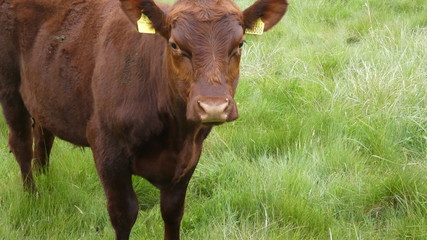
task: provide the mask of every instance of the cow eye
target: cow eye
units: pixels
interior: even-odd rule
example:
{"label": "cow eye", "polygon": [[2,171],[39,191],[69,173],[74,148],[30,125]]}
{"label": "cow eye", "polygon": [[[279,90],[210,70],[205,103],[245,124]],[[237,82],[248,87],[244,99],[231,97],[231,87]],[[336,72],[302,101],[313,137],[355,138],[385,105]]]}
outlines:
{"label": "cow eye", "polygon": [[170,46],[175,50],[179,49],[178,48],[177,44],[175,43],[170,43]]}
{"label": "cow eye", "polygon": [[241,43],[240,41],[239,48],[242,48],[244,44],[245,42],[246,44],[246,41],[242,41]]}

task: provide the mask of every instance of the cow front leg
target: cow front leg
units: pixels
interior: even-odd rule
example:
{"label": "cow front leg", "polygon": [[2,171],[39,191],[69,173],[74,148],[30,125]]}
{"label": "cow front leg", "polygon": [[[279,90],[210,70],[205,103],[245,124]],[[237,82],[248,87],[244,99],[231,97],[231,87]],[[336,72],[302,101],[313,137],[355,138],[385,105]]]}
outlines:
{"label": "cow front leg", "polygon": [[107,207],[111,222],[116,234],[116,240],[128,240],[132,228],[136,220],[138,211],[138,203],[137,198],[132,186],[130,162],[120,150],[112,144],[105,143],[102,138],[94,142],[98,143],[91,146],[94,154],[95,162],[97,169],[107,200]]}
{"label": "cow front leg", "polygon": [[184,211],[184,207],[186,194],[188,183],[192,175],[193,169],[183,180],[174,186],[160,189],[160,196],[161,212],[164,223],[164,240],[180,240],[180,226]]}
{"label": "cow front leg", "polygon": [[128,165],[115,164],[111,163],[107,159],[96,165],[97,167],[107,200],[107,207],[111,222],[116,234],[116,240],[128,240],[132,228],[136,220],[138,211],[138,203],[137,198],[132,186],[131,175]]}

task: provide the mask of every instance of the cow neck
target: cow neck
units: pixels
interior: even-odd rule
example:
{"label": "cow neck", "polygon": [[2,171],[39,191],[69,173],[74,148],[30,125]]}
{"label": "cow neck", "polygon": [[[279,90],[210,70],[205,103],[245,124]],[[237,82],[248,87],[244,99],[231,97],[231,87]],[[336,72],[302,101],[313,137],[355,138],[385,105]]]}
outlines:
{"label": "cow neck", "polygon": [[[173,152],[180,153],[185,146],[199,139],[200,131],[203,128],[201,124],[188,121],[186,117],[186,103],[182,96],[180,96],[175,84],[177,81],[176,77],[169,73],[168,68],[167,43],[164,39],[154,35],[156,43],[154,45],[160,49],[153,54],[159,57],[160,61],[153,65],[153,71],[159,74],[149,76],[151,83],[156,86],[155,89],[156,93],[150,96],[156,98],[157,108],[157,114],[159,122],[150,126],[153,127],[150,137],[145,137],[139,141],[131,141],[136,144],[131,145],[129,151],[137,158],[144,158],[148,152],[152,153],[164,149],[172,150]],[[138,128],[138,132],[136,136],[140,137]],[[158,149],[160,145],[162,149]],[[142,131],[147,130],[143,128]]]}
{"label": "cow neck", "polygon": [[177,84],[178,80],[175,75],[174,75],[169,71],[167,51],[168,46],[166,41],[164,41],[164,50],[162,54],[162,62],[161,67],[163,70],[164,76],[162,80],[165,81],[162,85],[166,86],[165,89],[160,89],[160,93],[164,93],[164,95],[159,97],[159,104],[160,108],[164,109],[170,117],[183,126],[184,125],[188,127],[195,125],[188,122],[186,118],[186,102],[184,98],[180,94],[177,88]]}

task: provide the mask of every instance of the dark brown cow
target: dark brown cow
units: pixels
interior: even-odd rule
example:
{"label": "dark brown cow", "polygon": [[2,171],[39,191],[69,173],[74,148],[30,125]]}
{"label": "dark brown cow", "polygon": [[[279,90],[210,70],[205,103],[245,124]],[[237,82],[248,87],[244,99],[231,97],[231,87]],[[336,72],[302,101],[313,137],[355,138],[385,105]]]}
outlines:
{"label": "dark brown cow", "polygon": [[[27,190],[35,191],[32,173],[31,161],[34,156],[34,167],[45,169],[51,147],[55,136],[80,146],[88,146],[92,149],[96,165],[107,199],[109,216],[116,233],[116,239],[128,239],[138,211],[138,203],[131,181],[131,174],[142,176],[161,190],[161,211],[165,226],[165,239],[179,239],[179,228],[183,212],[187,185],[198,162],[204,140],[213,126],[238,118],[234,96],[239,76],[239,65],[245,29],[251,28],[260,17],[265,24],[265,32],[274,26],[283,16],[287,8],[287,0],[259,0],[242,12],[229,0],[179,0],[173,6],[159,5],[149,0],[0,0],[0,98],[5,118],[10,129],[9,144],[20,166],[24,185]],[[152,35],[138,33],[135,25],[142,13],[149,17],[157,33]],[[34,118],[35,128],[30,127]],[[32,151],[33,137],[35,147]]]}

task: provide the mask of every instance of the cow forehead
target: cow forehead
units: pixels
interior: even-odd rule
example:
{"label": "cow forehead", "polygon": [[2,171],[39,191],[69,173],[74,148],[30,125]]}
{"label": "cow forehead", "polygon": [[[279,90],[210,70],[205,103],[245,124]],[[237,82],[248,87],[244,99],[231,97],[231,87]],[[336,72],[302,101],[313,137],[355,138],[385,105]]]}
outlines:
{"label": "cow forehead", "polygon": [[180,35],[182,40],[186,39],[187,41],[191,41],[191,39],[196,39],[197,37],[213,39],[220,39],[225,40],[231,38],[241,38],[243,35],[243,28],[241,23],[238,18],[234,15],[226,15],[212,21],[207,21],[201,22],[196,19],[192,16],[184,16],[176,20],[172,25],[172,36]]}
{"label": "cow forehead", "polygon": [[186,45],[191,48],[193,44],[199,45],[201,43],[209,42],[223,45],[237,41],[241,41],[243,34],[243,19],[242,14],[238,7],[231,0],[195,0],[191,1],[185,0],[181,0],[172,6],[167,16],[172,30],[171,36],[174,40],[182,45]]}
{"label": "cow forehead", "polygon": [[198,22],[208,22],[217,21],[227,15],[233,15],[240,21],[242,21],[242,13],[234,2],[230,0],[179,0],[171,7],[168,16],[168,22],[172,24],[179,19],[190,19],[194,20]]}

